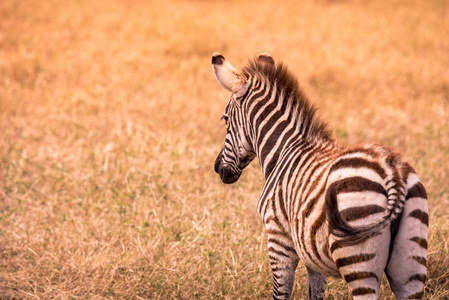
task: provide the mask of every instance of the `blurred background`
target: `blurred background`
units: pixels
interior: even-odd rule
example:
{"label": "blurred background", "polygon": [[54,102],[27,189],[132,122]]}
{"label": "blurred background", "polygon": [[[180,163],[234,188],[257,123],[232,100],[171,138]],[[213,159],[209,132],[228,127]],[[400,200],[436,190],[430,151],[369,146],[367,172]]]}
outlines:
{"label": "blurred background", "polygon": [[[224,186],[213,170],[213,163],[223,143],[225,128],[220,118],[229,94],[218,85],[211,71],[212,52],[220,52],[239,70],[248,60],[263,52],[269,52],[275,60],[287,63],[325,120],[329,122],[340,145],[351,145],[376,142],[398,149],[415,168],[428,191],[430,214],[427,299],[449,299],[448,219],[449,191],[449,2],[445,0],[421,1],[396,0],[210,1],[118,1],[33,1],[2,0],[0,4],[0,299],[196,299],[270,299],[272,283],[266,248],[266,236],[256,211],[257,202],[264,180],[258,164],[253,162],[236,185]],[[339,279],[329,279],[326,299],[350,299],[346,285]],[[306,298],[306,271],[301,265],[297,270],[294,297]],[[384,278],[381,299],[394,299]]]}

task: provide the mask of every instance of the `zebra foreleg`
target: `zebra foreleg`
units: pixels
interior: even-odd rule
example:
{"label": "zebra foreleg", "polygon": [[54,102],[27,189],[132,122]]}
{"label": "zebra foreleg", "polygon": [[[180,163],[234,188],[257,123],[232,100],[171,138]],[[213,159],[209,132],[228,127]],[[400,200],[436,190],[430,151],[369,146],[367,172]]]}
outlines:
{"label": "zebra foreleg", "polygon": [[268,251],[273,277],[273,299],[289,299],[291,295],[293,287],[295,272],[299,259],[292,245],[287,245],[269,235]]}
{"label": "zebra foreleg", "polygon": [[313,270],[308,267],[306,267],[308,274],[308,283],[307,300],[317,300],[324,299],[324,294],[326,283],[326,277],[320,273]]}

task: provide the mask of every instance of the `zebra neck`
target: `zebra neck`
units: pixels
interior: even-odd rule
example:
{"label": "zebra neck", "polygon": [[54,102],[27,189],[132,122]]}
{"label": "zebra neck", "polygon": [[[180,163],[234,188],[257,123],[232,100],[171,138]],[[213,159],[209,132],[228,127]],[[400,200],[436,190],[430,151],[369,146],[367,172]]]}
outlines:
{"label": "zebra neck", "polygon": [[292,155],[301,157],[309,153],[314,152],[315,154],[322,149],[327,148],[334,148],[333,143],[328,141],[316,140],[302,137],[296,138],[298,136],[289,136],[289,130],[286,130],[282,136],[277,136],[277,139],[268,139],[265,145],[257,149],[257,156],[266,179],[270,176],[274,169],[279,163],[283,159]]}
{"label": "zebra neck", "polygon": [[309,101],[304,93],[302,93],[295,83],[285,84],[278,83],[277,81],[273,84],[267,81],[262,80],[260,81],[254,81],[252,90],[248,96],[245,107],[247,124],[246,132],[252,142],[252,147],[255,151],[263,171],[266,178],[270,175],[284,151],[290,147],[296,147],[301,144],[315,144],[332,143],[332,134],[327,124],[315,116],[316,109]]}
{"label": "zebra neck", "polygon": [[300,122],[288,115],[280,114],[278,118],[263,122],[252,131],[256,137],[254,147],[264,175],[267,179],[282,157],[286,155],[293,150],[296,154],[301,156],[313,149],[319,148],[326,144],[332,144],[331,140],[318,136],[310,136],[306,129],[309,126]]}

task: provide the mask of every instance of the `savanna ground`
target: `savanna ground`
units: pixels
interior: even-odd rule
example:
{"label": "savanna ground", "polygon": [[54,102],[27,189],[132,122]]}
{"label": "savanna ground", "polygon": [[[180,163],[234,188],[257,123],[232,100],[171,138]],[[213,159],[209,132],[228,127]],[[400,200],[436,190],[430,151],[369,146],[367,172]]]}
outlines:
{"label": "savanna ground", "polygon": [[[268,299],[271,294],[271,273],[268,263],[265,232],[255,209],[263,181],[259,166],[253,162],[236,185],[224,186],[213,170],[213,162],[222,145],[225,129],[220,119],[228,94],[215,82],[210,65],[212,52],[220,51],[237,67],[244,65],[247,59],[265,51],[288,63],[323,116],[334,129],[334,135],[341,144],[382,143],[399,149],[418,172],[429,194],[430,226],[426,299],[449,299],[449,187],[449,2],[445,0],[419,1],[398,0],[390,1],[131,1],[35,1],[1,0],[0,5],[0,299],[195,299]],[[350,299],[347,286],[340,280],[330,278],[326,292],[327,299]],[[306,270],[299,266],[293,297],[305,298]],[[394,299],[384,278],[382,299]]]}

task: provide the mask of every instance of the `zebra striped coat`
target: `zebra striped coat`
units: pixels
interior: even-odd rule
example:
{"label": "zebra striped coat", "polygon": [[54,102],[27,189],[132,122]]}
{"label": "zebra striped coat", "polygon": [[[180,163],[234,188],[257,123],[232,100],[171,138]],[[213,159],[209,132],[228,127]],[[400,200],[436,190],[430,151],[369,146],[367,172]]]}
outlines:
{"label": "zebra striped coat", "polygon": [[315,115],[315,110],[299,87],[296,79],[283,64],[276,64],[266,52],[251,62],[240,72],[233,68],[220,53],[214,53],[212,60],[213,71],[218,82],[232,94],[223,114],[227,129],[224,145],[215,162],[215,170],[225,184],[237,181],[243,169],[257,156],[266,179],[258,205],[258,211],[264,223],[268,237],[268,251],[273,277],[273,299],[288,299],[292,291],[295,270],[300,259],[308,270],[308,299],[323,299],[327,276],[341,276],[347,282],[354,299],[378,299],[380,283],[384,271],[398,299],[422,299],[426,277],[426,263],[428,220],[427,195],[414,170],[397,152],[381,145],[368,145],[352,148],[339,146],[332,138],[329,127]]}

